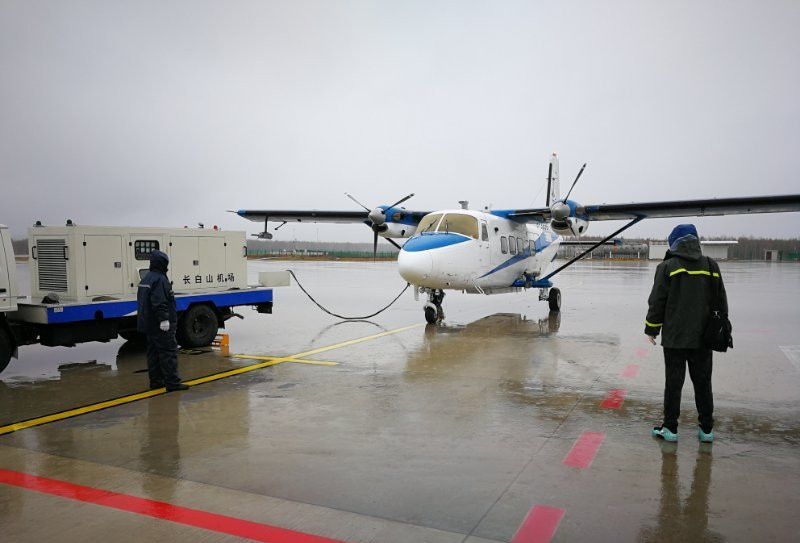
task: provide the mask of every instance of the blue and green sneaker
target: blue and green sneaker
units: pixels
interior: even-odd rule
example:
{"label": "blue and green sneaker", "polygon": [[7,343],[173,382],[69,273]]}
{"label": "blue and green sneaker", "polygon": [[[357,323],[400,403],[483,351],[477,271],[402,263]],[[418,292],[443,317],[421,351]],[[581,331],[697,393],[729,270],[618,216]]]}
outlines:
{"label": "blue and green sneaker", "polygon": [[703,428],[698,428],[698,437],[700,441],[706,443],[710,443],[714,441],[714,436],[713,431],[706,433],[701,429]]}
{"label": "blue and green sneaker", "polygon": [[678,442],[678,434],[671,431],[667,428],[662,426],[660,427],[654,427],[652,431],[652,437],[659,437],[663,438],[667,442]]}

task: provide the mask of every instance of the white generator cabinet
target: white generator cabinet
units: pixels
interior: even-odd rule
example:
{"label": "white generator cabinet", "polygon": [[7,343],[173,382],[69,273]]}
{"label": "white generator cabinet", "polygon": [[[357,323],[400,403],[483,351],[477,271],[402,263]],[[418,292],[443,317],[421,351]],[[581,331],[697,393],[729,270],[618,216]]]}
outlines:
{"label": "white generator cabinet", "polygon": [[185,294],[197,291],[220,291],[246,288],[247,282],[246,249],[245,232],[208,229],[185,229],[87,226],[68,226],[63,227],[35,226],[29,229],[31,288],[32,299],[39,301],[49,294],[56,294],[59,300],[79,302],[105,300],[135,296],[140,281],[149,268],[149,259],[153,250],[161,250],[170,256],[168,275],[176,294]]}

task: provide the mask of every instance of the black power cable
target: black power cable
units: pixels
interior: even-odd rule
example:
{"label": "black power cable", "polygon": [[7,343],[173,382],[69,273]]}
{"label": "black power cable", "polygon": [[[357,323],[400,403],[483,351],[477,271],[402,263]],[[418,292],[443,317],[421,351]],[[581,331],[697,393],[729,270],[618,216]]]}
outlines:
{"label": "black power cable", "polygon": [[318,302],[308,293],[292,270],[287,270],[290,275],[294,278],[302,292],[305,293],[308,298],[324,312],[334,317],[344,320],[364,320],[375,316],[386,310],[394,304],[410,286],[408,282],[403,290],[386,306],[376,312],[369,315],[356,317],[348,317],[337,314],[330,311],[324,307]]}

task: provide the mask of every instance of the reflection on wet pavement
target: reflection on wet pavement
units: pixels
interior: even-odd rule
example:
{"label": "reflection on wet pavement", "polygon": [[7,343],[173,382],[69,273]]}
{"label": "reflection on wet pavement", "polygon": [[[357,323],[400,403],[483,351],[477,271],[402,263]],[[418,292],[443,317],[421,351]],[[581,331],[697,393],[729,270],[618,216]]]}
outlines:
{"label": "reflection on wet pavement", "polygon": [[[38,473],[150,498],[260,519],[274,511],[273,523],[313,524],[307,508],[314,508],[319,533],[353,541],[464,541],[469,534],[490,541],[509,541],[536,503],[566,510],[554,540],[730,541],[763,539],[790,540],[798,531],[800,461],[795,450],[800,440],[800,377],[788,354],[796,352],[800,274],[794,267],[764,268],[724,262],[737,342],[734,351],[715,357],[716,443],[697,448],[691,389],[685,389],[680,443],[659,450],[648,431],[661,416],[664,365],[660,349],[644,345],[641,326],[654,265],[618,265],[590,262],[560,276],[565,308],[554,315],[533,294],[488,296],[447,295],[445,323],[424,326],[421,303],[406,295],[390,311],[371,321],[338,322],[321,313],[294,287],[277,290],[273,316],[244,311],[245,320],[229,322],[231,353],[284,358],[341,344],[319,356],[338,365],[281,364],[197,386],[181,394],[167,394],[0,437],[0,467]],[[116,341],[67,349],[25,348],[0,379],[0,421],[15,421],[146,389],[144,351],[135,345]],[[366,314],[401,286],[392,263],[292,263],[316,298],[333,309]],[[58,505],[0,487],[0,522],[35,541],[42,533],[30,517],[49,511],[52,525],[66,531],[74,519],[58,516]],[[179,357],[185,379],[253,364],[213,350]],[[605,435],[590,468],[580,470],[561,465],[564,458],[584,431]],[[600,408],[608,391],[620,388],[628,390],[620,409]],[[250,273],[287,268],[288,263],[252,262]],[[389,521],[399,527],[392,538],[375,536]],[[190,540],[189,535],[170,533],[168,539]],[[90,518],[85,509],[75,508],[74,516]]]}
{"label": "reflection on wet pavement", "polygon": [[688,495],[685,500],[681,500],[681,479],[678,468],[677,444],[661,442],[661,484],[660,503],[656,525],[643,527],[639,535],[639,540],[646,542],[684,542],[688,541],[709,542],[718,542],[726,540],[721,535],[708,529],[708,525],[713,449],[712,444],[701,444],[695,456],[695,461]]}

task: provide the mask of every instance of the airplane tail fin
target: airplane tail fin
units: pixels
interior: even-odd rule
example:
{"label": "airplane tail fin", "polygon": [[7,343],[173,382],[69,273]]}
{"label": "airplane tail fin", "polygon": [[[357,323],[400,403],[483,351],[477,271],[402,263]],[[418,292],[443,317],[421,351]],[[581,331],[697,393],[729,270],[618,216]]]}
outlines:
{"label": "airplane tail fin", "polygon": [[559,164],[557,156],[554,152],[550,161],[548,175],[548,183],[546,207],[550,207],[551,204],[560,198],[559,169]]}

